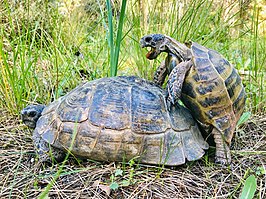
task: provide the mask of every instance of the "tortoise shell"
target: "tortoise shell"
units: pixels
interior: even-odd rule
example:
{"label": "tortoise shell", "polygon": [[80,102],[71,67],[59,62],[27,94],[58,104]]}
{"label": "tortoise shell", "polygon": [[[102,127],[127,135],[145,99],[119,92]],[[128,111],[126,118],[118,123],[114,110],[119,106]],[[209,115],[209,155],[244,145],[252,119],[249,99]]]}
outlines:
{"label": "tortoise shell", "polygon": [[198,127],[196,122],[187,109],[179,105],[173,106],[169,112],[167,109],[165,99],[166,94],[164,90],[152,83],[137,77],[115,77],[113,78],[104,78],[84,83],[76,88],[66,95],[60,98],[49,105],[43,110],[42,115],[37,122],[35,132],[43,139],[54,147],[64,150],[69,149],[73,140],[73,144],[71,151],[74,154],[83,157],[101,161],[116,161],[129,160],[138,156],[141,163],[173,165],[179,165],[185,163],[186,158],[188,161],[200,159],[204,154],[204,149],[208,149],[208,145],[204,140]]}
{"label": "tortoise shell", "polygon": [[224,133],[225,140],[230,143],[237,122],[243,112],[246,98],[245,91],[241,81],[241,79],[236,70],[222,55],[215,51],[193,42],[191,46],[192,60],[194,64],[188,72],[183,85],[181,98],[184,104],[192,110],[195,117],[196,118],[203,123],[211,124],[219,130]]}

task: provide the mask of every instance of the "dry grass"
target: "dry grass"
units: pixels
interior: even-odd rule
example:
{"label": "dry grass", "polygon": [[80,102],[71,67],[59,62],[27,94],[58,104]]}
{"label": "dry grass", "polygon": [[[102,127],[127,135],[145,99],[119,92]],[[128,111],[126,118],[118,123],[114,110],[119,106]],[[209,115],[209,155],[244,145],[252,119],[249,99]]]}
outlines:
{"label": "dry grass", "polygon": [[[234,139],[232,147],[233,160],[231,169],[222,167],[218,165],[213,164],[213,149],[209,150],[207,155],[201,160],[181,166],[173,168],[163,168],[136,164],[132,165],[120,163],[103,163],[88,161],[78,161],[71,157],[64,166],[63,171],[58,178],[49,193],[49,198],[238,198],[243,186],[243,182],[250,174],[254,174],[257,179],[257,198],[266,198],[266,175],[258,171],[266,166],[266,115],[253,117],[245,126],[238,130]],[[0,176],[0,198],[37,198],[47,185],[58,170],[60,166],[59,164],[43,168],[39,168],[34,161],[33,145],[30,131],[20,124],[18,119],[8,115],[8,113],[0,109],[0,167],[1,171]],[[115,190],[111,190],[109,186],[112,180],[119,184],[119,188]],[[124,172],[120,175],[114,176],[115,172],[120,169]]]}

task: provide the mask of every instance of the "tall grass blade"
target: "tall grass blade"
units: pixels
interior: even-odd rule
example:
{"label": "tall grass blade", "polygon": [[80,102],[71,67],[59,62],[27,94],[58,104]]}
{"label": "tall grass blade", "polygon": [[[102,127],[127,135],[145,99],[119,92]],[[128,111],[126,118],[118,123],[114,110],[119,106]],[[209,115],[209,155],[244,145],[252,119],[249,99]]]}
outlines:
{"label": "tall grass blade", "polygon": [[116,76],[117,74],[118,61],[119,57],[120,47],[122,39],[122,32],[124,20],[125,15],[126,5],[127,0],[124,0],[122,1],[121,10],[116,37],[116,41],[114,43],[114,34],[115,34],[113,22],[113,16],[111,4],[110,0],[106,0],[107,9],[108,25],[108,33],[107,35],[108,43],[110,50],[110,76]]}
{"label": "tall grass blade", "polygon": [[108,33],[107,35],[108,43],[110,50],[110,75],[113,76],[115,70],[114,65],[114,46],[113,35],[114,33],[113,28],[112,11],[111,2],[110,0],[106,0],[107,11],[108,23]]}
{"label": "tall grass blade", "polygon": [[117,74],[118,61],[119,57],[120,47],[122,39],[122,33],[124,21],[125,16],[126,6],[127,0],[122,0],[121,11],[119,19],[118,29],[117,32],[116,43],[115,48],[114,65],[113,69],[111,73],[111,76],[116,76]]}

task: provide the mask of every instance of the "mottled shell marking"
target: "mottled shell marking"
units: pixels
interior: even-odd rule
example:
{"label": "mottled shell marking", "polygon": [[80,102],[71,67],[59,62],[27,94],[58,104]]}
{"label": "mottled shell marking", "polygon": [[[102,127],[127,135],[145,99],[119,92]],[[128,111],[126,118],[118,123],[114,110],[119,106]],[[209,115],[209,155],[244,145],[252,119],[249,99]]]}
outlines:
{"label": "mottled shell marking", "polygon": [[188,73],[182,88],[182,100],[193,112],[194,116],[204,123],[210,124],[214,126],[222,132],[224,132],[227,141],[230,142],[236,123],[243,111],[245,100],[245,92],[239,76],[233,66],[217,52],[206,48],[194,42],[191,47],[194,65]]}

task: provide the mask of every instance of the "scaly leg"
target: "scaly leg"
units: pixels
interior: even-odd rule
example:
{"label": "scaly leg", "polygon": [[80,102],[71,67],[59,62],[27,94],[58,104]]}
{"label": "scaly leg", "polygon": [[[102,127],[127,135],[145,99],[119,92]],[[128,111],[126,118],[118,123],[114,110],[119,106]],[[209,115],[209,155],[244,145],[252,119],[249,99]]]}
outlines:
{"label": "scaly leg", "polygon": [[168,96],[167,97],[167,103],[168,109],[170,108],[171,104],[175,104],[175,103],[181,96],[182,89],[183,83],[185,79],[186,73],[188,72],[192,65],[192,61],[185,61],[187,62],[182,62],[175,66],[175,67],[170,73],[167,85]]}
{"label": "scaly leg", "polygon": [[167,75],[167,69],[165,65],[165,61],[163,61],[157,69],[154,75],[153,82],[157,85],[162,86],[164,82]]}
{"label": "scaly leg", "polygon": [[42,138],[36,131],[37,130],[34,130],[33,135],[33,139],[35,147],[36,150],[39,156],[39,162],[42,163],[49,163],[53,162],[50,160],[54,159],[58,162],[60,162],[64,159],[65,155],[65,153],[61,150],[51,146],[44,140]]}
{"label": "scaly leg", "polygon": [[227,165],[231,163],[231,157],[229,145],[225,140],[223,135],[219,130],[214,127],[212,131],[213,137],[214,135],[214,140],[216,144],[216,151],[215,158],[215,162],[219,163],[223,165]]}

